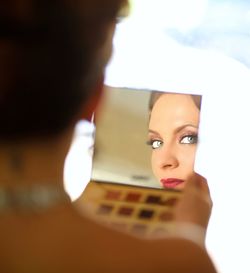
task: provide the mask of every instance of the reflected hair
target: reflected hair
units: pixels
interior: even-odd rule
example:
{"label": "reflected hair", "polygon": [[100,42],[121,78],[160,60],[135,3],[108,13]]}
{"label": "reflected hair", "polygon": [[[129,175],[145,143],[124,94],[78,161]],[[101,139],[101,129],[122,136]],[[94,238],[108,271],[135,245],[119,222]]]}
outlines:
{"label": "reflected hair", "polygon": [[157,91],[152,91],[150,95],[148,107],[149,111],[150,114],[152,110],[154,106],[154,105],[159,98],[161,96],[165,94],[175,94],[190,95],[194,102],[196,106],[200,111],[201,107],[201,103],[202,99],[201,95],[186,94],[182,93],[165,92]]}

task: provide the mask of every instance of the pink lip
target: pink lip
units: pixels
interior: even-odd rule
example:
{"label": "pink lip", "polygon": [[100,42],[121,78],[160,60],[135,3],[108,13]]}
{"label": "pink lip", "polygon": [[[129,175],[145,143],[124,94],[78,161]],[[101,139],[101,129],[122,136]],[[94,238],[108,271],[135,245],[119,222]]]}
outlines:
{"label": "pink lip", "polygon": [[175,178],[168,178],[166,179],[164,178],[159,181],[162,183],[162,184],[164,188],[174,188],[183,183],[184,183],[184,180],[179,179]]}

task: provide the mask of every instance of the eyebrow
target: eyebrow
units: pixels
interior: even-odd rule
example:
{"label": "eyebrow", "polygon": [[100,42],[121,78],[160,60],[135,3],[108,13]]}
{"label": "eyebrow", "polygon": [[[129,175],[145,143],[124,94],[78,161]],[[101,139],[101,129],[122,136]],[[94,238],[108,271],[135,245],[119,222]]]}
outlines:
{"label": "eyebrow", "polygon": [[[174,131],[174,133],[177,133],[181,131],[185,128],[188,127],[192,127],[196,129],[198,129],[198,127],[192,124],[184,124],[184,125],[177,127]],[[149,129],[148,132],[151,133],[159,135],[159,133],[157,131]]]}

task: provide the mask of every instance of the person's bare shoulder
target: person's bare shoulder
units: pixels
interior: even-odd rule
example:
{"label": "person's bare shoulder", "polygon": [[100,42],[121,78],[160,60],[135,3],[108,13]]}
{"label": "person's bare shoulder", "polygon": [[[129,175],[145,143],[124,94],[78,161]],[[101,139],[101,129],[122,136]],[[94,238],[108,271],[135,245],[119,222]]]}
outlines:
{"label": "person's bare shoulder", "polygon": [[79,266],[83,266],[88,272],[117,272],[126,273],[130,271],[137,272],[146,272],[150,273],[165,272],[178,273],[176,272],[195,273],[216,273],[215,268],[206,250],[192,242],[184,239],[178,238],[150,239],[143,239],[126,234],[103,226],[83,216],[82,220],[82,230],[80,237],[85,236],[77,243],[81,250],[78,253],[81,258],[79,258]]}
{"label": "person's bare shoulder", "polygon": [[0,253],[1,258],[0,267],[5,273],[30,272],[51,272],[55,273],[72,272],[86,272],[90,273],[103,272],[118,272],[122,273],[135,272],[156,273],[160,272],[211,273],[216,273],[214,267],[205,250],[191,242],[180,239],[141,239],[110,229],[95,222],[71,208],[60,208],[42,215],[30,217],[15,217],[2,221],[1,248],[4,251]]}

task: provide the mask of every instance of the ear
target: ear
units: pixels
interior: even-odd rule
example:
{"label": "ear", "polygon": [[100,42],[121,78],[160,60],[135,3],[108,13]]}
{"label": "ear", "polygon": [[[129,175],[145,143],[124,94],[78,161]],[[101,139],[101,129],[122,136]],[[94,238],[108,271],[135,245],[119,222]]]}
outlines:
{"label": "ear", "polygon": [[92,117],[93,114],[101,98],[103,92],[104,82],[104,77],[102,76],[98,83],[96,85],[94,89],[95,90],[92,90],[91,94],[87,101],[83,105],[80,118],[83,119],[90,121],[91,121]]}

